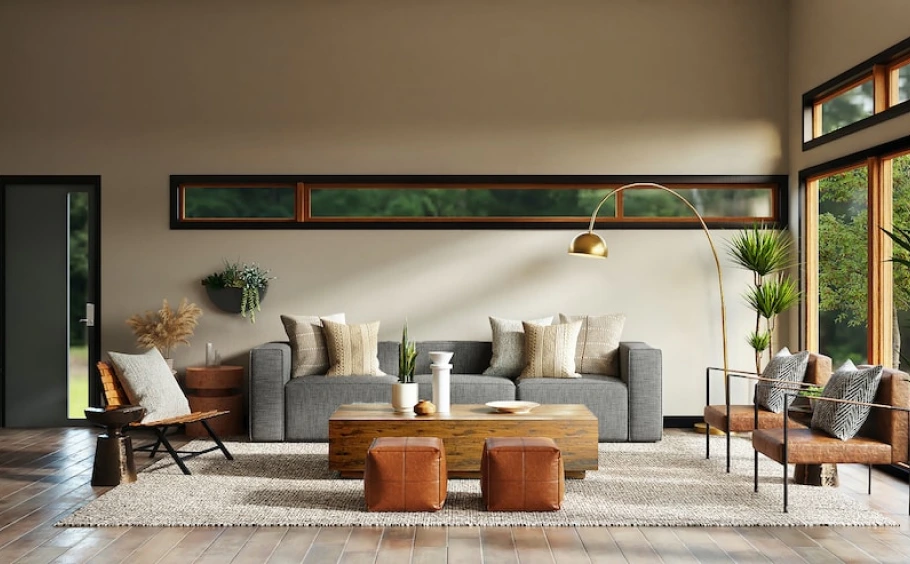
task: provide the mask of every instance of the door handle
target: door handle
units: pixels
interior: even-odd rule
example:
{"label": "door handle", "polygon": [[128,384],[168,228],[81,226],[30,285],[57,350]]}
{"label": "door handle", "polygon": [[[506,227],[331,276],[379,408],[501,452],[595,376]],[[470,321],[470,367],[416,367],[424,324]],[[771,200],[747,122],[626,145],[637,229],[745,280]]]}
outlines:
{"label": "door handle", "polygon": [[95,304],[91,303],[86,303],[86,309],[85,313],[86,317],[79,319],[79,322],[85,324],[86,327],[91,327],[95,326]]}

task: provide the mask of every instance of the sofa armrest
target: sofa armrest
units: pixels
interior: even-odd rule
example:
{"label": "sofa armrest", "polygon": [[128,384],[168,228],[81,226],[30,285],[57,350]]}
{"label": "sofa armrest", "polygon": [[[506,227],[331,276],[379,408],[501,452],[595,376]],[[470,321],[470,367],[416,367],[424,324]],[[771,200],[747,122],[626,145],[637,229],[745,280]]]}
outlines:
{"label": "sofa armrest", "polygon": [[251,349],[250,354],[249,393],[249,431],[251,441],[285,441],[285,386],[290,379],[291,365],[291,350],[288,342],[270,342]]}
{"label": "sofa armrest", "polygon": [[620,377],[627,384],[629,397],[629,440],[643,442],[660,440],[662,436],[663,421],[662,410],[662,351],[642,342],[621,342],[619,348],[619,359]]}

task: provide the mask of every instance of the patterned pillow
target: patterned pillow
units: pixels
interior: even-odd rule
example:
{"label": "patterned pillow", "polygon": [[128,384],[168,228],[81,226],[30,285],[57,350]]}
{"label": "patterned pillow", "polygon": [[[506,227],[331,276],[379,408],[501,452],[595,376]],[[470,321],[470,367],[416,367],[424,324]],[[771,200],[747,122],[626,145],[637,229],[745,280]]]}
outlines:
{"label": "patterned pillow", "polygon": [[141,422],[146,423],[189,414],[191,412],[187,399],[163,357],[157,348],[152,348],[148,352],[138,355],[113,352],[107,352],[115,372],[131,404],[142,406],[147,410]]}
{"label": "patterned pillow", "polygon": [[[292,351],[292,364],[291,377],[325,374],[329,367],[329,362],[322,322],[318,316],[281,315],[280,318],[287,333]],[[322,318],[341,323],[345,323],[345,313],[327,315]]]}
{"label": "patterned pillow", "polygon": [[[873,403],[884,368],[880,365],[858,370],[851,362],[843,365],[833,374],[824,388],[821,397],[848,400],[867,403]],[[849,440],[859,431],[871,411],[870,406],[822,401],[816,401],[811,423],[811,427],[825,432],[844,441]]]}
{"label": "patterned pillow", "polygon": [[359,375],[378,376],[387,375],[379,368],[378,353],[378,337],[379,321],[356,325],[348,325],[336,322],[326,318],[321,318],[324,328],[330,366],[326,374],[328,376],[344,376]]}
{"label": "patterned pillow", "polygon": [[[764,378],[796,383],[803,381],[807,369],[809,352],[805,351],[791,355],[788,349],[784,348],[774,356],[762,372],[762,377]],[[792,402],[795,397],[784,395],[788,393],[793,394],[798,391],[796,387],[788,388],[784,385],[778,385],[766,382],[758,382],[755,391],[757,404],[774,413],[782,413]]]}
{"label": "patterned pillow", "polygon": [[615,376],[619,375],[618,358],[618,351],[621,334],[626,318],[625,314],[613,314],[598,316],[570,316],[559,314],[560,323],[564,323],[581,320],[583,322],[578,339],[575,361],[577,371],[581,373]]}
{"label": "patterned pillow", "polygon": [[[521,320],[512,320],[490,317],[492,333],[492,356],[490,366],[484,371],[483,375],[499,376],[513,378],[519,376],[527,363],[524,354],[524,334]],[[528,322],[538,325],[549,325],[552,321],[552,317],[537,319]]]}
{"label": "patterned pillow", "polygon": [[527,361],[527,365],[521,373],[521,378],[581,378],[576,372],[575,357],[577,341],[583,324],[581,320],[568,323],[552,325],[536,325],[531,323],[523,322],[523,327],[525,335],[525,350]]}

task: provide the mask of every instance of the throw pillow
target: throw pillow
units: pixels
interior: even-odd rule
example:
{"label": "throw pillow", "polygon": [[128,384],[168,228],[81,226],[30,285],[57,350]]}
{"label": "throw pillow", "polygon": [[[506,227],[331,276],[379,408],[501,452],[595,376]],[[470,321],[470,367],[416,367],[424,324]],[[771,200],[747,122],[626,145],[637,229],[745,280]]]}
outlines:
{"label": "throw pillow", "polygon": [[763,378],[783,381],[783,385],[769,382],[758,382],[755,388],[756,402],[762,407],[775,413],[782,413],[792,403],[794,396],[787,396],[786,394],[796,394],[799,390],[798,386],[786,384],[803,382],[808,364],[809,351],[804,351],[794,354],[790,354],[789,350],[785,347],[772,358],[761,374]]}
{"label": "throw pillow", "polygon": [[524,322],[523,327],[525,335],[525,352],[527,360],[527,365],[521,373],[521,378],[580,378],[580,374],[576,373],[576,367],[575,358],[577,343],[583,322],[579,320],[568,323],[552,325],[540,325]]}
{"label": "throw pillow", "polygon": [[187,399],[163,357],[157,348],[152,348],[146,353],[137,355],[114,352],[107,352],[116,374],[131,404],[144,407],[147,411],[141,422],[145,423],[186,415],[191,412]]}
{"label": "throw pillow", "polygon": [[[849,361],[834,372],[824,388],[821,397],[849,400],[858,402],[869,403],[874,401],[883,370],[882,365],[858,369]],[[871,406],[823,401],[816,401],[811,423],[811,427],[825,432],[844,441],[849,440],[858,432],[868,417],[871,410]]]}
{"label": "throw pillow", "polygon": [[379,321],[363,324],[349,325],[333,321],[327,318],[320,318],[324,325],[327,348],[330,366],[327,371],[326,376],[345,376],[358,375],[381,376],[386,374],[379,368],[378,353],[378,337]]}
{"label": "throw pillow", "polygon": [[[319,316],[309,316],[281,315],[280,318],[287,333],[292,351],[292,377],[325,374],[329,367],[329,360],[323,328],[323,324]],[[322,317],[335,322],[345,323],[345,313],[340,313]]]}
{"label": "throw pillow", "polygon": [[626,318],[625,314],[613,314],[597,316],[570,316],[559,314],[560,323],[582,320],[582,326],[578,338],[575,362],[577,371],[581,373],[615,376],[619,375],[618,358],[619,342]]}
{"label": "throw pillow", "polygon": [[[492,356],[490,366],[484,371],[483,375],[499,376],[513,378],[519,376],[527,363],[524,352],[524,332],[521,320],[511,320],[489,317],[492,331]],[[552,317],[537,319],[528,322],[538,325],[549,325],[552,321]]]}

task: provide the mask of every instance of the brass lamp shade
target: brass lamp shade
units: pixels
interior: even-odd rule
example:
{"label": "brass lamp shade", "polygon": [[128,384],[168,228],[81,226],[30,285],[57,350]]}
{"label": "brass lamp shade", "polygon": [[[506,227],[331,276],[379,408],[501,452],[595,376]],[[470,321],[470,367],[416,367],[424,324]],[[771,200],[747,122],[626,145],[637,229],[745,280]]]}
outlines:
{"label": "brass lamp shade", "polygon": [[574,238],[570,244],[568,252],[573,255],[586,256],[597,258],[605,258],[609,255],[605,240],[600,236],[590,231],[581,233]]}

